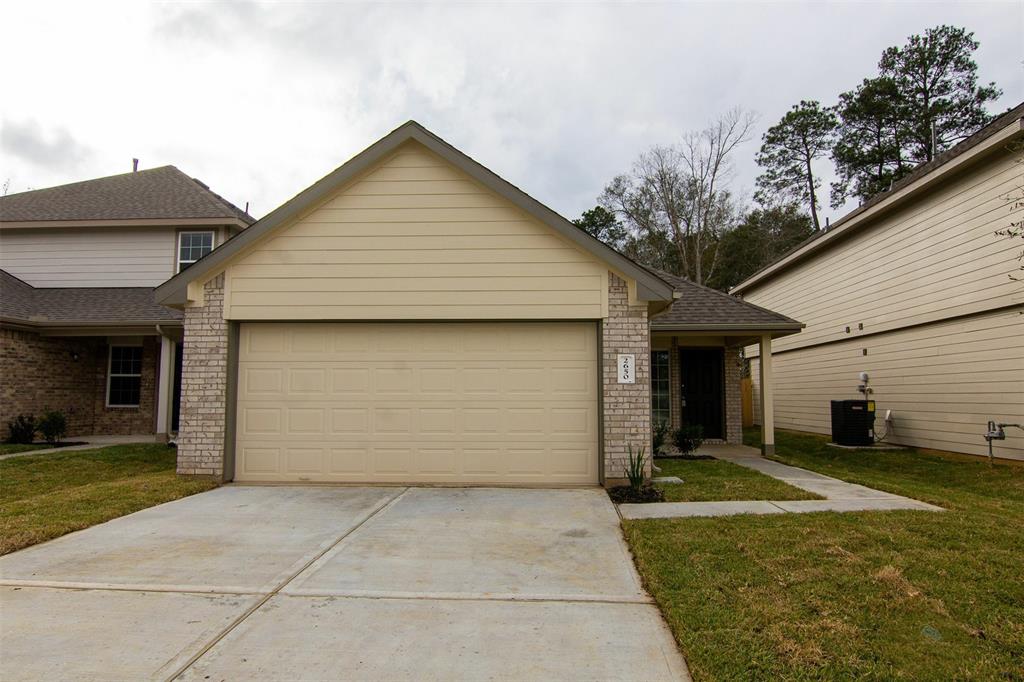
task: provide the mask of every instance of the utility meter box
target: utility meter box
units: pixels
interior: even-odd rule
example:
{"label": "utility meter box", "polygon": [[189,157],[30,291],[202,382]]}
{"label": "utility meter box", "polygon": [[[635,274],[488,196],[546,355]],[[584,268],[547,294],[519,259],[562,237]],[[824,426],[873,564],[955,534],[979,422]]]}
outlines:
{"label": "utility meter box", "polygon": [[832,400],[831,405],[831,421],[833,442],[839,445],[854,446],[871,446],[874,441],[875,400]]}

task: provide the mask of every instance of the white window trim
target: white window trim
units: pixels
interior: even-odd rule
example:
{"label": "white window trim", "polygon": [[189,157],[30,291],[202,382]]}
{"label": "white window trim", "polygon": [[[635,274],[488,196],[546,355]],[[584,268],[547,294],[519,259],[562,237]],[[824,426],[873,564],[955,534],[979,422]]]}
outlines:
{"label": "white window trim", "polygon": [[[107,374],[105,403],[107,408],[139,408],[141,405],[141,386],[142,368],[140,364],[140,372],[137,374],[120,374],[114,375],[112,372],[112,352],[114,347],[135,347],[142,348],[141,344],[125,343],[121,344],[110,344],[108,347],[108,367]],[[113,376],[124,377],[138,377],[140,382],[139,403],[133,404],[111,404],[110,399],[111,379]]]}
{"label": "white window trim", "polygon": [[175,274],[182,272],[181,267],[183,263],[189,265],[193,264],[198,261],[181,261],[181,255],[182,235],[207,234],[211,236],[211,250],[216,248],[216,231],[212,230],[188,230],[186,231],[178,231],[177,236],[175,250]]}

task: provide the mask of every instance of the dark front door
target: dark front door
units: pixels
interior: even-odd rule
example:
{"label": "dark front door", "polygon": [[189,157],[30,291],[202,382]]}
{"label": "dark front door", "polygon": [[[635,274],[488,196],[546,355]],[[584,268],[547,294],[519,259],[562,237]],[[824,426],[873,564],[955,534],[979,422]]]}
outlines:
{"label": "dark front door", "polygon": [[704,439],[721,439],[724,435],[724,352],[722,348],[680,348],[681,402],[682,424],[698,424],[702,426]]}

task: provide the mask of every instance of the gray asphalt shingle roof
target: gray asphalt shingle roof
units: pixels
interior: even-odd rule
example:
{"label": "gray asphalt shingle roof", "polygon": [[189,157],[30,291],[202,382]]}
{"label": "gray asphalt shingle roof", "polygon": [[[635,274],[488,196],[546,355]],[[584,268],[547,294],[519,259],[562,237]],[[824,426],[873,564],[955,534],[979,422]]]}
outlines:
{"label": "gray asphalt shingle roof", "polygon": [[766,328],[791,327],[798,330],[802,325],[799,321],[741,300],[733,296],[692,282],[684,278],[659,270],[650,269],[660,278],[671,285],[681,295],[667,309],[651,317],[651,326],[656,329],[687,328],[705,327],[709,330],[739,326],[752,327],[762,325]]}
{"label": "gray asphalt shingle roof", "polygon": [[172,165],[90,180],[9,195],[0,198],[0,222],[17,222],[103,220],[189,219],[216,218],[238,219],[248,224],[255,222],[254,218],[215,193],[199,181],[190,177]]}
{"label": "gray asphalt shingle roof", "polygon": [[81,322],[101,324],[112,323],[151,323],[180,321],[183,316],[181,312],[155,303],[152,288],[145,287],[107,288],[36,288],[0,269],[0,318],[16,321],[36,323],[56,323]]}

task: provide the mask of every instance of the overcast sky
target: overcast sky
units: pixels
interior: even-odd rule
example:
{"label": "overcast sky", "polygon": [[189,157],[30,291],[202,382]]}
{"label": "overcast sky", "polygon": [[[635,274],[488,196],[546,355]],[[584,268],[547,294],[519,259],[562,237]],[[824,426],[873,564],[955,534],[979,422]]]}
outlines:
{"label": "overcast sky", "polygon": [[753,161],[762,132],[800,99],[818,99],[827,104],[874,72],[881,50],[940,23],[966,26],[982,44],[976,55],[982,81],[995,81],[1005,92],[992,111],[1002,111],[1024,100],[1024,2],[896,3],[436,4],[249,4],[77,2],[62,6],[36,0],[4,4],[0,22],[0,181],[9,180],[11,193],[129,171],[132,157],[140,157],[142,168],[173,164],[260,217],[402,123],[412,118],[570,219],[592,206],[605,184],[652,144],[668,144],[737,104],[761,114],[754,138],[738,150],[734,188],[749,196],[758,170]]}

